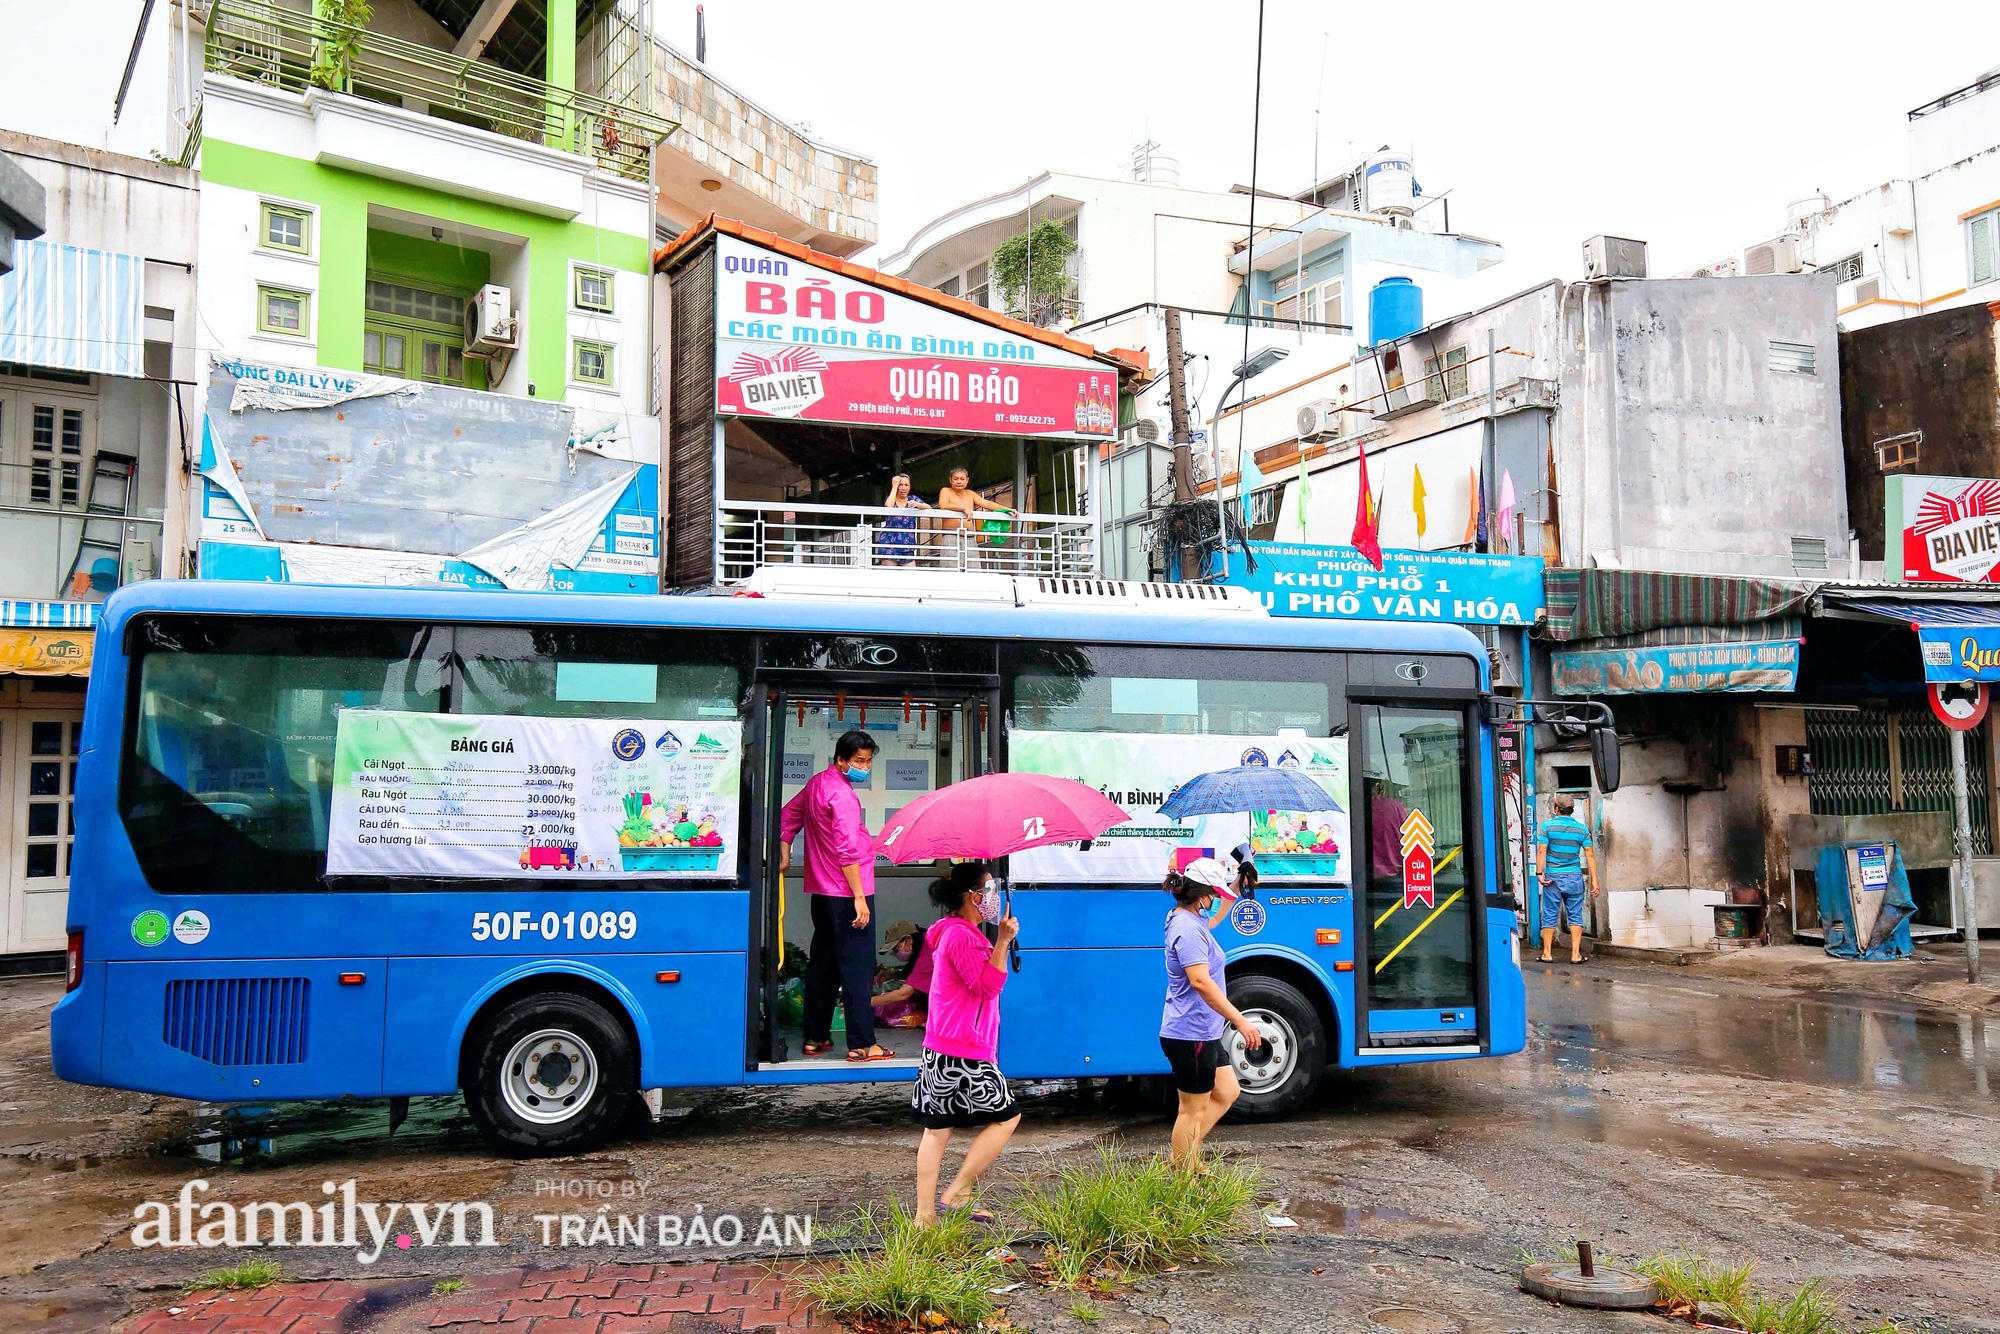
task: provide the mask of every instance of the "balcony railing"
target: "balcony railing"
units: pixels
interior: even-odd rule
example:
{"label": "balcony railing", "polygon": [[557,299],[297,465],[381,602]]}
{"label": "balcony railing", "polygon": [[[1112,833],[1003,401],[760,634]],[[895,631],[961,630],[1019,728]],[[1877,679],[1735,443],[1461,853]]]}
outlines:
{"label": "balcony railing", "polygon": [[[296,92],[324,88],[419,111],[450,121],[593,158],[603,168],[633,179],[647,179],[650,150],[676,127],[672,120],[580,91],[560,88],[494,64],[256,0],[217,0],[210,13],[206,58],[207,70]],[[341,47],[351,47],[352,57],[344,69],[334,55]]]}
{"label": "balcony railing", "polygon": [[785,564],[971,571],[1012,574],[1090,576],[1098,574],[1094,521],[1083,516],[981,512],[973,530],[965,530],[958,516],[943,511],[783,502],[725,501],[719,508],[721,583],[743,583],[758,566]]}

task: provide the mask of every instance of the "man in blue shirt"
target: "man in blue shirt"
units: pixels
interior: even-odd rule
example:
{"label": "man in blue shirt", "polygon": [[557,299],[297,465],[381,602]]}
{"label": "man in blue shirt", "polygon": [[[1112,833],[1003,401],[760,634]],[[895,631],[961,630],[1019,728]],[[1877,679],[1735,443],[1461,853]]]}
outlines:
{"label": "man in blue shirt", "polygon": [[1594,841],[1587,826],[1573,817],[1574,801],[1568,794],[1559,793],[1551,800],[1552,816],[1541,825],[1538,835],[1540,854],[1540,876],[1544,887],[1541,918],[1541,961],[1551,961],[1560,905],[1568,920],[1572,963],[1581,963],[1582,918],[1586,894],[1594,899],[1598,893]]}

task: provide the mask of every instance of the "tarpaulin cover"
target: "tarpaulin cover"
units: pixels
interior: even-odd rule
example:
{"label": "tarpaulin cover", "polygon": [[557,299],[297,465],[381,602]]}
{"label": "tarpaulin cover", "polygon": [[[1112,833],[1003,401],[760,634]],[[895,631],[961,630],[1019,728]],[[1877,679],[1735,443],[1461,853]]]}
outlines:
{"label": "tarpaulin cover", "polygon": [[1822,845],[1818,855],[1816,877],[1825,953],[1840,959],[1878,961],[1909,957],[1913,951],[1909,923],[1915,908],[1899,846],[1889,842],[1888,878],[1879,914],[1866,942],[1857,941],[1851,919],[1851,900],[1845,844]]}
{"label": "tarpaulin cover", "polygon": [[1581,568],[1551,568],[1544,573],[1547,608],[1546,638],[1557,642],[1637,633],[1667,626],[1729,625],[1773,619],[1800,611],[1816,586],[1807,582],[1747,577]]}

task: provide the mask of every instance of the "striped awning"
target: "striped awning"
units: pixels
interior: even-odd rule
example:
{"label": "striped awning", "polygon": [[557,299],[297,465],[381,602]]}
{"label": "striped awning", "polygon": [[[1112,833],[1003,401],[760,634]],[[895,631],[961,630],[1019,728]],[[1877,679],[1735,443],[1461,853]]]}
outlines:
{"label": "striped awning", "polygon": [[1545,638],[1559,642],[1628,635],[1669,626],[1727,626],[1773,619],[1801,611],[1815,589],[1814,583],[1768,578],[1589,568],[1555,568],[1545,571],[1547,614]]}
{"label": "striped awning", "polygon": [[0,627],[87,629],[94,628],[100,607],[94,603],[51,601],[0,600]]}
{"label": "striped awning", "polygon": [[130,377],[144,376],[144,259],[136,255],[101,251],[38,240],[15,243],[13,272],[0,276],[0,362]]}

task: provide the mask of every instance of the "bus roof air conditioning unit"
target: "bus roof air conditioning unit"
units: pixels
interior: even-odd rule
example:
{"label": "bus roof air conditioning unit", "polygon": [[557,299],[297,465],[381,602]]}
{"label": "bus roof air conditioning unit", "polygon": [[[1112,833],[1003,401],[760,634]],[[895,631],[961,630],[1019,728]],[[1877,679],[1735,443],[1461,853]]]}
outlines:
{"label": "bus roof air conditioning unit", "polygon": [[1775,239],[1746,249],[1744,257],[1744,272],[1750,276],[1762,276],[1799,273],[1802,269],[1797,238],[1788,236]]}
{"label": "bus roof air conditioning unit", "polygon": [[1319,441],[1337,438],[1342,432],[1343,414],[1339,403],[1332,399],[1317,399],[1301,407],[1297,415],[1297,433],[1300,441]]}
{"label": "bus roof air conditioning unit", "polygon": [[486,361],[490,364],[489,385],[495,384],[505,374],[508,363],[520,345],[519,321],[512,309],[510,288],[489,284],[481,287],[465,304],[465,355]]}

